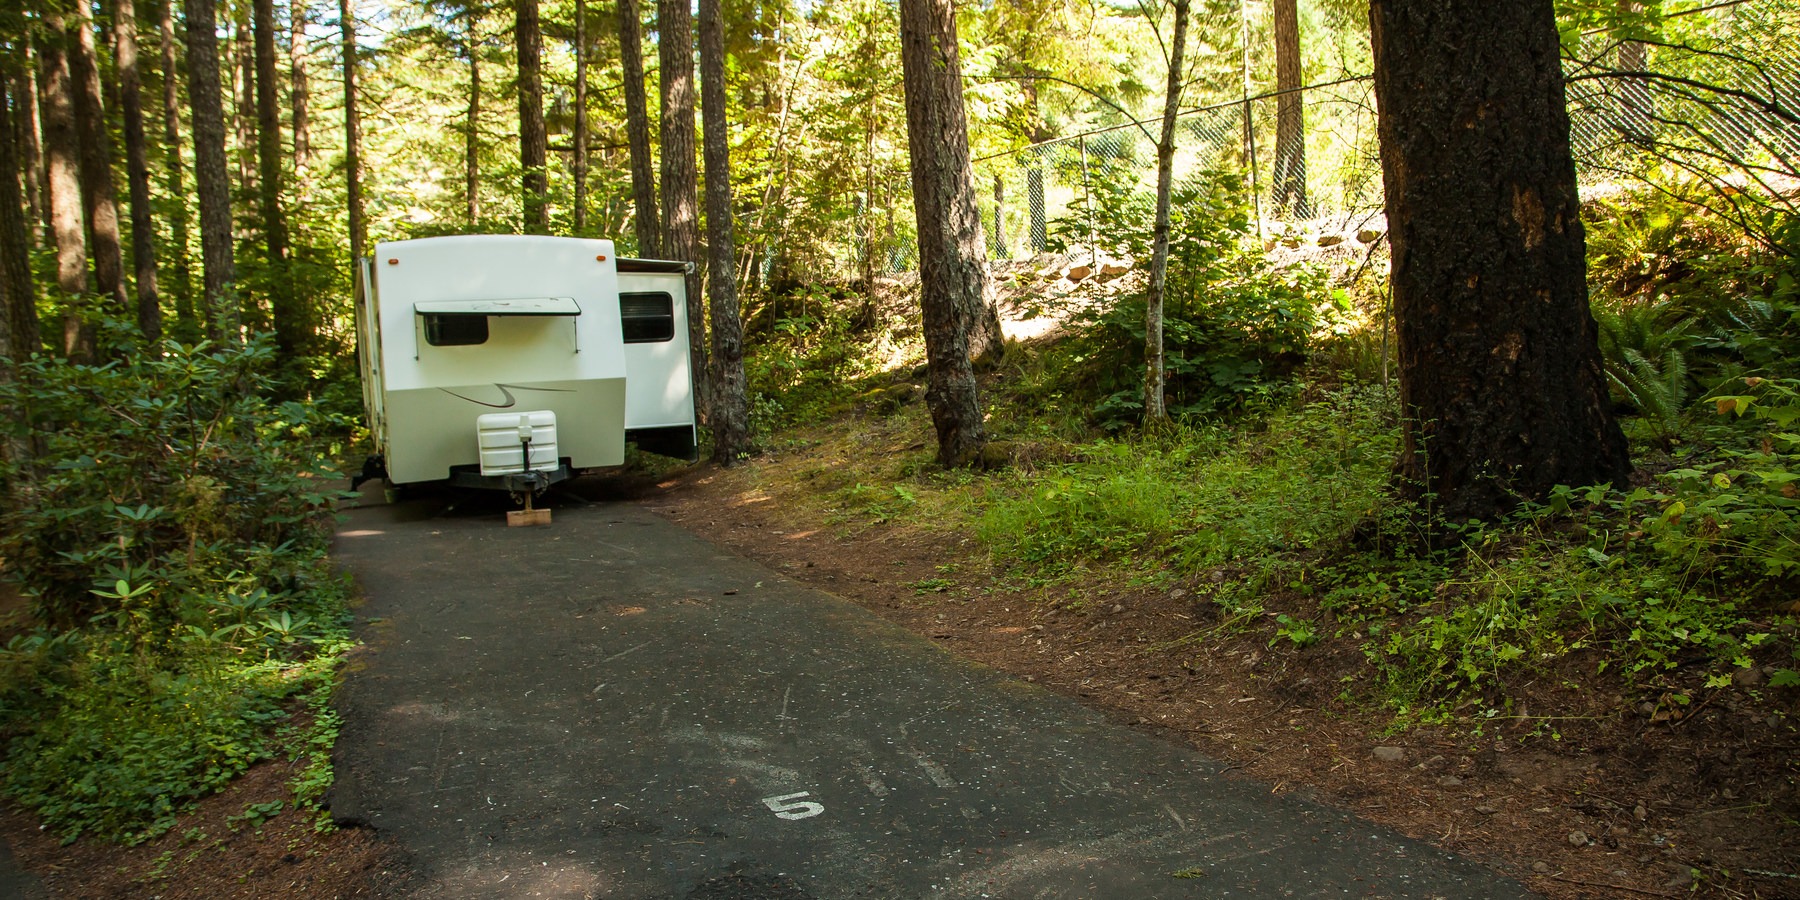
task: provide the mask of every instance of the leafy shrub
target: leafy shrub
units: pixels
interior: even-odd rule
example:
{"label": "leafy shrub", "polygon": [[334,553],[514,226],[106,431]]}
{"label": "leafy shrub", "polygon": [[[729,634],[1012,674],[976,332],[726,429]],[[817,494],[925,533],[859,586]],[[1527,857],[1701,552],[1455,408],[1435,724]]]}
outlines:
{"label": "leafy shrub", "polygon": [[178,810],[272,753],[271,724],[284,717],[281,700],[299,689],[314,690],[345,647],[345,591],[324,558],[333,492],[312,448],[319,420],[305,405],[267,401],[270,348],[261,340],[244,347],[163,345],[161,352],[92,367],[36,358],[20,366],[21,379],[0,387],[0,407],[17,411],[10,440],[32,452],[9,457],[1,474],[13,501],[0,517],[0,554],[33,601],[42,627],[0,649],[0,733],[9,739],[1,788],[69,840],[84,832],[136,841],[166,830]]}
{"label": "leafy shrub", "polygon": [[20,412],[11,422],[13,440],[36,444],[33,454],[4,463],[0,476],[18,500],[0,515],[0,548],[43,622],[57,628],[77,626],[97,614],[121,616],[143,640],[168,642],[186,607],[217,591],[216,577],[235,572],[276,590],[292,585],[291,562],[324,545],[319,523],[336,496],[316,460],[301,450],[316,420],[307,405],[266,401],[274,351],[265,339],[238,349],[165,342],[161,352],[95,366],[35,357],[19,366],[19,378],[0,386],[0,407]]}
{"label": "leafy shrub", "polygon": [[52,686],[44,699],[51,713],[9,747],[6,793],[41,816],[67,840],[86,830],[136,841],[166,831],[182,804],[215,791],[254,762],[269,756],[262,731],[281,714],[276,702],[284,686],[273,665],[212,677],[224,673],[171,671],[153,665],[126,646],[90,646]]}
{"label": "leafy shrub", "polygon": [[[1239,175],[1209,172],[1200,185],[1191,183],[1173,192],[1164,328],[1166,383],[1170,415],[1180,418],[1204,417],[1266,404],[1280,394],[1279,383],[1300,366],[1328,295],[1321,275],[1309,268],[1269,269],[1258,254],[1243,249],[1249,230],[1247,198]],[[1125,427],[1142,419],[1146,297],[1140,293],[1075,319],[1082,333],[1067,350],[1075,362],[1068,377],[1093,393],[1093,419],[1106,428]],[[1149,261],[1153,231],[1153,207],[1148,195],[1109,188],[1099,194],[1098,218],[1110,250],[1131,255],[1142,265]]]}
{"label": "leafy shrub", "polygon": [[872,360],[867,341],[852,329],[852,313],[819,300],[819,316],[802,311],[799,315],[777,319],[761,340],[746,348],[745,365],[747,388],[752,408],[752,425],[763,435],[776,428],[817,420],[830,407],[854,395],[856,380],[870,373]]}

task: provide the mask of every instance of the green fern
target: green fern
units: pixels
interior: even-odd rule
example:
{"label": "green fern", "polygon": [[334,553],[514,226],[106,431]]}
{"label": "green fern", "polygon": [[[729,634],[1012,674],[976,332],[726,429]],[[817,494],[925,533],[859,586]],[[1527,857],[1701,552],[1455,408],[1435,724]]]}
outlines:
{"label": "green fern", "polygon": [[1630,304],[1617,307],[1595,309],[1604,369],[1616,399],[1632,407],[1653,439],[1666,447],[1679,432],[1680,417],[1690,401],[1693,384],[1686,355],[1693,342],[1695,321],[1691,318],[1670,319],[1666,308],[1648,304]]}

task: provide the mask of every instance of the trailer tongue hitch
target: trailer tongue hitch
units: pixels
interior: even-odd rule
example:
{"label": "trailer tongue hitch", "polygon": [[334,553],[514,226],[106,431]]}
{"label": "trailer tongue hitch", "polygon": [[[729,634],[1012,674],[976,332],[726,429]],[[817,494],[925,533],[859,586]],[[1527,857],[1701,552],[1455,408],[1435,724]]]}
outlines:
{"label": "trailer tongue hitch", "polygon": [[524,486],[524,510],[508,512],[508,523],[509,527],[540,525],[550,524],[551,509],[533,509],[533,498],[538,489],[539,475],[532,467],[530,451],[534,432],[529,415],[520,415],[517,429],[521,450],[521,480]]}

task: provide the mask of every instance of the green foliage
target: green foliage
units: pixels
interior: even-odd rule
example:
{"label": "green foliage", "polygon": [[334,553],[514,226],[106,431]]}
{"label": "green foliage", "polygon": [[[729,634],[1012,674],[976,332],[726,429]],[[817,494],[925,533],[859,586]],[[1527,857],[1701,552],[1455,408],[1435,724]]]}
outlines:
{"label": "green foliage", "polygon": [[41,620],[60,629],[82,624],[95,615],[111,616],[143,642],[167,645],[209,600],[231,583],[255,583],[277,591],[295,583],[292,561],[323,547],[324,533],[316,527],[338,495],[325,480],[331,474],[300,450],[317,419],[305,404],[272,404],[265,398],[273,356],[266,339],[238,349],[164,343],[161,353],[90,366],[37,357],[20,365],[18,379],[0,385],[0,406],[22,413],[8,424],[14,440],[38,443],[34,459],[13,459],[0,468],[0,478],[21,501],[0,514],[0,553],[8,559]]}
{"label": "green foliage", "polygon": [[1693,343],[1691,319],[1667,321],[1667,312],[1651,304],[1628,304],[1615,307],[1598,307],[1595,312],[1603,364],[1614,397],[1638,414],[1638,423],[1652,440],[1667,448],[1678,434],[1693,387],[1687,363],[1687,350]]}
{"label": "green foliage", "polygon": [[1056,577],[1084,563],[1162,564],[1187,573],[1224,564],[1260,565],[1271,555],[1296,552],[1338,540],[1383,501],[1386,474],[1397,438],[1390,399],[1375,390],[1347,389],[1271,414],[1264,430],[1237,434],[1216,427],[1184,430],[1164,439],[1096,443],[1083,459],[991,491],[977,533],[996,555]]}
{"label": "green foliage", "polygon": [[135,842],[166,832],[183,803],[215,791],[251,764],[269,755],[262,732],[281,715],[276,702],[285,687],[272,663],[227,673],[196,659],[173,672],[140,655],[126,642],[95,636],[31,707],[44,713],[28,733],[13,741],[7,753],[6,794],[37,813],[67,841],[86,830]]}
{"label": "green foliage", "polygon": [[[1274,270],[1265,266],[1260,255],[1243,249],[1249,230],[1248,206],[1241,177],[1225,173],[1209,173],[1198,183],[1189,183],[1172,194],[1171,232],[1164,314],[1164,349],[1169,412],[1176,418],[1201,418],[1264,406],[1281,397],[1284,382],[1302,363],[1328,297],[1322,276],[1309,268]],[[1109,430],[1136,424],[1142,416],[1146,297],[1134,293],[1113,306],[1084,314],[1076,320],[1082,336],[1068,348],[1070,377],[1093,394],[1092,418]],[[1144,264],[1150,257],[1153,223],[1152,197],[1112,185],[1096,187],[1097,212],[1103,244]],[[1085,235],[1086,222],[1058,224],[1065,241],[1073,229]]]}
{"label": "green foliage", "polygon": [[771,430],[817,420],[828,410],[856,395],[858,380],[873,372],[870,337],[856,333],[855,314],[824,289],[809,289],[796,296],[765,300],[756,317],[768,323],[755,343],[747,347],[745,359],[747,390],[752,406],[751,425],[765,436]]}
{"label": "green foliage", "polygon": [[[1752,378],[1744,385],[1754,393],[1712,398],[1718,415],[1747,418],[1706,432],[1719,444],[1662,473],[1653,484],[1624,491],[1605,486],[1557,490],[1546,504],[1525,507],[1518,536],[1478,531],[1465,535],[1466,556],[1436,592],[1346,617],[1372,635],[1366,650],[1382,672],[1385,696],[1405,713],[1434,716],[1469,693],[1498,692],[1509,676],[1582,651],[1591,651],[1596,672],[1614,669],[1630,684],[1650,684],[1684,667],[1697,669],[1711,688],[1729,684],[1731,672],[1794,642],[1794,618],[1776,611],[1791,598],[1800,569],[1800,437],[1786,430],[1800,417],[1800,382]],[[1391,626],[1379,613],[1416,615]]]}
{"label": "green foliage", "polygon": [[[15,438],[36,452],[11,458],[3,472],[11,497],[0,542],[11,576],[24,587],[43,626],[0,650],[0,733],[9,739],[2,790],[68,840],[84,832],[136,842],[163,832],[180,809],[279,749],[270,732],[286,715],[283,700],[297,692],[328,697],[332,665],[345,648],[346,583],[331,574],[324,556],[334,492],[313,448],[319,421],[307,407],[267,401],[271,350],[262,340],[245,347],[215,348],[165,344],[162,353],[89,367],[35,358],[20,367],[21,378],[0,388],[0,404],[21,411]],[[315,714],[294,752],[316,754],[335,731],[335,719]],[[322,791],[315,761],[302,803]]]}

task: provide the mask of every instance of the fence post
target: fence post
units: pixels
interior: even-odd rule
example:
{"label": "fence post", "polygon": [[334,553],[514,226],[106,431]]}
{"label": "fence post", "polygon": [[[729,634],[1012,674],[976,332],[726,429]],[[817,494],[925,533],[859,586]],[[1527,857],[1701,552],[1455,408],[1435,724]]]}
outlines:
{"label": "fence post", "polygon": [[1089,226],[1089,241],[1091,265],[1097,272],[1098,266],[1097,230],[1092,201],[1092,192],[1085,135],[1078,139],[1084,200]]}
{"label": "fence post", "polygon": [[1257,152],[1252,111],[1252,101],[1247,97],[1242,101],[1243,115],[1248,163],[1248,185],[1251,196],[1253,218],[1256,224],[1256,238],[1259,245],[1263,242],[1263,234],[1260,207],[1260,194],[1257,173]]}
{"label": "fence post", "polygon": [[994,219],[994,235],[995,257],[1003,259],[1011,259],[1010,249],[1006,239],[1004,224],[1004,213],[1005,197],[1003,176],[997,165],[994,177],[993,191],[995,208]]}

